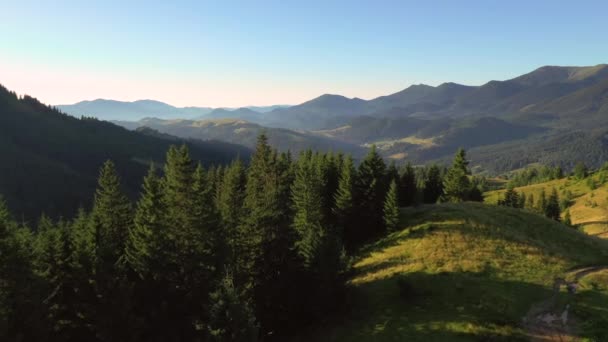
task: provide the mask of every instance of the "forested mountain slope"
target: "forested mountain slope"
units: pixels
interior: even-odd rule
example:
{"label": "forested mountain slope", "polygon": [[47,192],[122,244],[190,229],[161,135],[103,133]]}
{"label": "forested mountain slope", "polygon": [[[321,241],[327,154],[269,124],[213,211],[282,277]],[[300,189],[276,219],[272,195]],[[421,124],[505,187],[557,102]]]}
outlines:
{"label": "forested mountain slope", "polygon": [[[162,161],[166,151],[171,144],[182,144],[179,139],[170,140],[130,131],[110,123],[88,118],[77,119],[42,104],[34,98],[27,96],[20,98],[0,86],[0,152],[3,157],[0,166],[0,191],[17,217],[31,219],[41,214],[71,216],[79,206],[88,206],[99,168],[106,159],[114,160],[123,177],[131,196],[139,192],[139,184],[151,161]],[[250,151],[242,147],[220,142],[193,142],[188,142],[194,158],[206,164],[220,164],[229,161],[239,154],[245,159]]]}

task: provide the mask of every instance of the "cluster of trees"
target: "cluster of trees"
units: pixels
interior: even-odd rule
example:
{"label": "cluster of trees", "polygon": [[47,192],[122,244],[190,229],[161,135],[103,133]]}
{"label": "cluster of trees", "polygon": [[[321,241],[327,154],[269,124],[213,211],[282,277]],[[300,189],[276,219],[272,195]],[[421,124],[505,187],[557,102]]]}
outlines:
{"label": "cluster of trees", "polygon": [[[237,160],[225,167],[204,168],[194,163],[186,146],[169,148],[161,174],[153,165],[144,179],[140,199],[134,205],[123,191],[121,181],[113,163],[108,160],[101,169],[91,211],[81,209],[75,219],[54,221],[43,215],[34,229],[19,225],[12,219],[4,203],[0,204],[0,341],[227,341],[280,340],[339,306],[344,294],[343,287],[349,252],[371,239],[399,227],[399,207],[417,204],[419,198],[429,204],[440,200],[463,201],[474,197],[474,188],[469,181],[465,151],[459,151],[453,166],[444,175],[436,165],[419,172],[409,165],[400,172],[393,164],[387,166],[374,147],[356,168],[351,157],[305,151],[294,161],[289,153],[280,154],[269,146],[263,134],[248,166]],[[417,179],[417,173],[426,175],[424,179]]]}
{"label": "cluster of trees", "polygon": [[552,167],[550,166],[542,166],[540,167],[533,167],[527,168],[521,171],[514,174],[510,179],[507,186],[516,187],[520,187],[533,184],[540,183],[552,180],[564,178],[563,169],[559,166]]}
{"label": "cluster of trees", "polygon": [[554,187],[550,194],[548,198],[543,188],[541,192],[539,198],[535,201],[533,193],[526,196],[524,192],[519,193],[510,185],[505,192],[503,198],[498,201],[498,205],[529,210],[544,215],[549,218],[557,221],[561,221],[561,207],[559,195]]}
{"label": "cluster of trees", "polygon": [[[341,300],[343,277],[347,263],[345,252],[389,229],[397,229],[400,205],[413,205],[418,191],[413,169],[407,166],[401,175],[393,165],[387,167],[374,148],[356,169],[351,158],[340,155],[305,152],[294,162],[289,154],[279,154],[269,147],[265,137],[261,136],[249,167],[237,160],[227,167],[205,169],[193,162],[186,147],[170,147],[161,177],[153,165],[144,180],[140,200],[133,206],[123,191],[121,182],[112,162],[106,162],[101,170],[91,212],[81,209],[75,219],[54,222],[44,215],[34,230],[15,224],[3,202],[0,207],[0,339],[8,341],[31,340],[45,341],[236,340],[251,341],[260,336],[280,338],[298,326],[307,324],[336,305]],[[444,191],[438,167],[430,167],[424,201],[437,201]]]}

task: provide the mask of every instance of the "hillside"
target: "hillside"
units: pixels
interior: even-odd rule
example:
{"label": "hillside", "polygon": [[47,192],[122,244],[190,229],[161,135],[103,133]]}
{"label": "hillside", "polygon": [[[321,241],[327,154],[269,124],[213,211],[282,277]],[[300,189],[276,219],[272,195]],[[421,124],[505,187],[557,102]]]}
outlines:
{"label": "hillside", "polygon": [[[586,178],[579,180],[571,177],[515,188],[518,193],[523,193],[527,196],[533,195],[537,200],[543,190],[548,196],[555,187],[561,199],[565,199],[570,198],[569,205],[567,209],[570,213],[572,224],[580,227],[580,229],[589,234],[603,238],[608,238],[608,194],[608,170],[601,170]],[[504,190],[498,190],[489,192],[485,194],[485,201],[488,203],[495,203],[504,196]]]}
{"label": "hillside", "polygon": [[269,139],[269,143],[281,151],[290,151],[294,153],[307,149],[348,153],[358,156],[364,153],[364,149],[357,145],[328,138],[305,132],[276,128],[270,128],[242,120],[226,118],[228,119],[204,120],[170,120],[146,119],[135,122],[115,122],[118,124],[129,129],[133,129],[144,126],[161,132],[179,137],[204,140],[218,140],[253,148],[260,133],[265,132]]}
{"label": "hillside", "polygon": [[[9,206],[18,217],[34,221],[43,212],[54,217],[59,216],[70,217],[79,206],[88,206],[95,186],[99,168],[106,159],[113,159],[123,176],[128,192],[134,196],[140,192],[139,185],[150,161],[161,162],[170,144],[183,144],[183,139],[157,137],[130,131],[110,123],[88,118],[78,119],[45,106],[32,97],[20,98],[0,86],[0,152],[3,158],[0,164],[0,193],[7,199]],[[220,142],[209,142],[193,141],[188,143],[194,158],[206,164],[228,163],[236,154],[246,158],[250,151],[242,147]]]}
{"label": "hillside", "polygon": [[[596,271],[575,275],[568,270],[585,265],[605,265],[608,261],[608,247],[604,241],[593,238],[537,215],[520,210],[479,204],[468,203],[427,206],[402,210],[402,229],[365,248],[354,264],[354,273],[349,282],[351,310],[298,340],[335,341],[524,341],[533,336],[558,338],[558,334],[583,337],[591,339],[607,335],[608,314],[602,308],[608,306],[608,281],[604,272]],[[560,314],[567,303],[571,305],[570,314],[574,318],[566,328],[540,326],[533,317],[547,314],[543,305],[553,294],[552,287],[557,276],[579,282],[580,294],[568,295],[563,287],[554,310]]]}

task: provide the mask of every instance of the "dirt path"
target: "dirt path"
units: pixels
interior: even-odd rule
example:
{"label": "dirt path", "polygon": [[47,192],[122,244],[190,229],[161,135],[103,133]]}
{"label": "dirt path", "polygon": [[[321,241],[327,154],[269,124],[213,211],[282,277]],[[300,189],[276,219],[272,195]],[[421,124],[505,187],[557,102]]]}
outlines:
{"label": "dirt path", "polygon": [[523,320],[523,324],[525,329],[532,341],[540,341],[547,342],[551,341],[568,342],[579,341],[580,338],[576,335],[576,319],[570,315],[570,304],[561,305],[556,302],[561,288],[565,286],[569,291],[569,296],[574,296],[578,287],[578,283],[580,279],[592,273],[608,270],[608,266],[589,266],[587,267],[580,267],[569,271],[562,277],[555,278],[553,286],[554,293],[551,297],[532,305]]}

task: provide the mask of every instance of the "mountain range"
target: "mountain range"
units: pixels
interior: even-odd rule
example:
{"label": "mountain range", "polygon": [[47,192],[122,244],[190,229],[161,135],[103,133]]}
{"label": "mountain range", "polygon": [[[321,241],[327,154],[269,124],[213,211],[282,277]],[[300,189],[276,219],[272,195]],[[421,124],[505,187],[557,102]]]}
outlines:
{"label": "mountain range", "polygon": [[276,109],[289,107],[285,105],[255,106],[236,108],[189,107],[176,107],[163,102],[152,100],[141,100],[130,102],[102,99],[98,99],[90,101],[83,101],[69,105],[57,105],[56,108],[68,114],[73,115],[78,117],[82,116],[95,117],[101,120],[111,121],[112,120],[124,120],[133,121],[142,119],[148,117],[152,117],[165,119],[188,118],[212,118],[239,117],[248,113],[255,114],[246,118],[255,121],[255,116],[261,113],[265,113]]}
{"label": "mountain range", "polygon": [[185,138],[212,139],[252,146],[254,134],[265,131],[271,136],[271,142],[278,148],[298,151],[308,147],[348,151],[359,157],[367,147],[375,144],[384,156],[400,162],[409,161],[416,163],[446,162],[458,147],[468,148],[476,170],[494,174],[522,167],[535,162],[558,164],[567,169],[582,160],[592,167],[600,166],[608,156],[608,64],[580,67],[544,66],[524,75],[506,81],[492,81],[480,86],[468,86],[455,83],[444,83],[438,86],[414,85],[396,93],[369,100],[327,94],[295,106],[275,108],[264,113],[246,108],[233,110],[215,109],[204,115],[190,120],[161,120],[148,118],[136,121],[122,120],[114,122],[132,129],[142,126],[148,126],[161,132]]}

